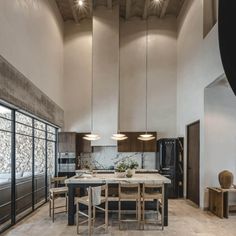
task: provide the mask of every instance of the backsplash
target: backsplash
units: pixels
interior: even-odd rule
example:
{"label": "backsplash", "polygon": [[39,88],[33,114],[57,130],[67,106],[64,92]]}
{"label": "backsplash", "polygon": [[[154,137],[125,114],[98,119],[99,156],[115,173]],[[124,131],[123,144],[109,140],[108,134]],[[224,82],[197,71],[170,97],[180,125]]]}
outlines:
{"label": "backsplash", "polygon": [[155,157],[156,153],[152,152],[142,153],[136,152],[126,153],[128,152],[122,153],[118,153],[117,151],[117,147],[113,146],[94,146],[93,149],[93,153],[82,153],[80,158],[81,162],[80,164],[81,168],[85,168],[102,169],[114,169],[118,162],[129,159],[136,160],[139,164],[139,168],[141,168],[142,158],[142,154],[143,156],[143,168],[148,169],[155,169]]}

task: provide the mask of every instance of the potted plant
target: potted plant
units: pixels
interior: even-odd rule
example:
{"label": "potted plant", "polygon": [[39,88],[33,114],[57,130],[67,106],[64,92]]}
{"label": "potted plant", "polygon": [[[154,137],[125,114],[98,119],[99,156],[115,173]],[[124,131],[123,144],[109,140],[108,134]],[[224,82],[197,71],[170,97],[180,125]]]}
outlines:
{"label": "potted plant", "polygon": [[125,162],[123,161],[122,161],[118,163],[115,168],[115,176],[118,178],[124,178],[126,176],[126,172],[127,166]]}
{"label": "potted plant", "polygon": [[135,171],[137,168],[139,166],[137,161],[133,160],[129,160],[127,164],[126,176],[128,177],[132,177],[135,173]]}

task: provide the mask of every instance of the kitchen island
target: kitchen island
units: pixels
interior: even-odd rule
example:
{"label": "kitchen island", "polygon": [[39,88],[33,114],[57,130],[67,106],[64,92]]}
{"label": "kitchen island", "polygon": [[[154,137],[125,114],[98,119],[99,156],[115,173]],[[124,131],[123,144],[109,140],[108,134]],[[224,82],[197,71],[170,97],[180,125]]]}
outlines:
{"label": "kitchen island", "polygon": [[[75,208],[74,201],[76,189],[80,188],[81,190],[85,189],[89,186],[95,186],[104,184],[108,184],[108,188],[116,186],[120,183],[138,183],[143,184],[141,183],[154,184],[164,184],[164,202],[165,206],[164,211],[164,225],[167,226],[168,224],[168,202],[167,189],[167,185],[171,183],[170,179],[167,178],[157,173],[136,173],[133,177],[129,178],[118,178],[112,173],[98,173],[91,175],[85,175],[85,177],[74,176],[66,180],[65,182],[67,185],[69,190],[68,195],[69,199],[68,212],[68,225],[74,225],[74,220]],[[84,191],[80,191],[81,194]]]}

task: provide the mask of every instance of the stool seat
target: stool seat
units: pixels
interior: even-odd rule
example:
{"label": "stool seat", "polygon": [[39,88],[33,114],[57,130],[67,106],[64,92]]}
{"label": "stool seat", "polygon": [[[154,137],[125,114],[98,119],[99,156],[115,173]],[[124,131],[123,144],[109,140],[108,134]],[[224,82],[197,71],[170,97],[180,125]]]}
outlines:
{"label": "stool seat", "polygon": [[[76,204],[80,203],[88,206],[89,204],[89,197],[88,196],[84,196],[82,197],[76,198],[75,201]],[[101,196],[101,203],[107,202],[106,201],[106,197]]]}
{"label": "stool seat", "polygon": [[48,191],[51,193],[57,194],[61,194],[67,192],[68,192],[68,187],[55,187],[57,188],[52,188]]}

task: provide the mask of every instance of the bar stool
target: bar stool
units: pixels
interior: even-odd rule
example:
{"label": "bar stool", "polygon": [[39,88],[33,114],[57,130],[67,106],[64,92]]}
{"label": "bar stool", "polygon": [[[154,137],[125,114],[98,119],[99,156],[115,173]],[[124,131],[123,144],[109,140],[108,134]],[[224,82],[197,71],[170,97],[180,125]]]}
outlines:
{"label": "bar stool", "polygon": [[[119,229],[121,229],[121,223],[124,222],[138,222],[140,229],[141,217],[141,206],[140,189],[140,185],[138,184],[133,184],[119,183],[119,201],[118,205],[119,221]],[[122,219],[121,216],[121,202],[123,201],[136,201],[136,219]]]}
{"label": "bar stool", "polygon": [[[164,228],[164,186],[163,184],[159,185],[153,184],[147,184],[143,183],[142,193],[141,197],[142,195],[142,220],[143,230],[144,228],[144,224],[147,223],[159,223],[158,218],[159,207],[159,203],[160,203],[161,209],[161,221],[162,231]],[[148,220],[150,221],[145,220],[145,201],[151,201],[149,200],[153,201],[156,200],[157,202],[156,206],[157,220],[155,221]]]}
{"label": "bar stool", "polygon": [[[79,225],[81,225],[87,222],[88,222],[88,235],[91,235],[94,230],[94,229],[105,228],[105,233],[107,233],[108,229],[108,185],[106,184],[101,186],[95,187],[91,187],[91,185],[88,189],[88,195],[86,196],[80,197],[76,199],[76,216],[77,234],[79,234]],[[105,220],[104,224],[102,224],[96,227],[97,228],[94,227],[96,215],[96,209],[97,209],[105,213]],[[88,214],[87,214],[79,210],[80,203],[88,207]],[[86,217],[87,219],[83,221],[79,222],[79,215]],[[103,204],[104,202],[104,208],[99,205]]]}
{"label": "bar stool", "polygon": [[[50,186],[54,186],[49,189],[49,216],[52,217],[52,221],[54,222],[54,215],[60,213],[67,212],[67,200],[68,188],[65,186],[61,186],[65,184],[64,183],[65,179],[67,179],[66,175],[65,177],[55,177],[51,179]],[[60,197],[62,196],[63,194],[65,198],[65,205],[63,205],[55,206],[55,200]],[[65,211],[55,212],[55,209],[59,209],[60,208],[65,208]]]}

